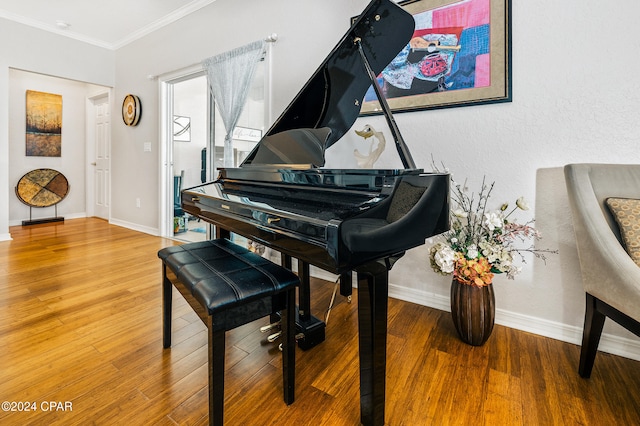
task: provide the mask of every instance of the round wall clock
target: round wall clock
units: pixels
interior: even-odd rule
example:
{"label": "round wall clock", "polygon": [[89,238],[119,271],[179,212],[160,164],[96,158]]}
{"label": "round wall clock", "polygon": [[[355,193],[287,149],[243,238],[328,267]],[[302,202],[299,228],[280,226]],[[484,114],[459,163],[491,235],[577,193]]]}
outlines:
{"label": "round wall clock", "polygon": [[141,105],[140,99],[136,95],[129,94],[125,96],[122,107],[122,115],[124,123],[128,126],[136,126],[139,122],[141,115],[142,110]]}

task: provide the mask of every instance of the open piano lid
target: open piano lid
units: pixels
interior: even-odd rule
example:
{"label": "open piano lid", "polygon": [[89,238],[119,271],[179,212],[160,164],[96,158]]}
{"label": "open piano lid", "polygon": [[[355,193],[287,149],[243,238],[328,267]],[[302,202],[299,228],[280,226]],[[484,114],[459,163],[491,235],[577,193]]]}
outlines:
{"label": "open piano lid", "polygon": [[371,82],[359,50],[357,39],[374,74],[378,75],[408,43],[414,31],[415,23],[411,14],[389,0],[373,0],[361,14],[283,113],[267,132],[241,165],[304,165],[319,167],[324,165],[324,151],[342,137],[351,127],[360,113],[362,101]]}

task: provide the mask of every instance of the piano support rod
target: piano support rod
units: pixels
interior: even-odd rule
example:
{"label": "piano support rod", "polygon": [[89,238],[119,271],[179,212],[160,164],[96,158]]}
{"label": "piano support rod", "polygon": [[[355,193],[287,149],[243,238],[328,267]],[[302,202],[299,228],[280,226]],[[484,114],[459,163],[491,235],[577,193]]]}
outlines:
{"label": "piano support rod", "polygon": [[376,75],[371,68],[370,64],[362,47],[361,39],[359,37],[354,40],[354,42],[357,46],[360,55],[364,66],[370,79],[376,95],[384,112],[386,120],[392,134],[401,160],[405,168],[412,169],[417,168],[409,150],[400,133],[400,131],[397,125],[384,96],[381,92],[380,88],[377,83]]}

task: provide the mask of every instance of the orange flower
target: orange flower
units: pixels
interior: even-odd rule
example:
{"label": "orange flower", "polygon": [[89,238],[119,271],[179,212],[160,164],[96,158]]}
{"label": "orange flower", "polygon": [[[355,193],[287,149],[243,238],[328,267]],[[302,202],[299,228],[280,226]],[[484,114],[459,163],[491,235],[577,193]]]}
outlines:
{"label": "orange flower", "polygon": [[491,265],[485,257],[481,257],[477,259],[468,259],[461,255],[456,258],[455,268],[453,273],[454,277],[464,284],[478,286],[480,287],[490,285],[494,274],[491,271]]}

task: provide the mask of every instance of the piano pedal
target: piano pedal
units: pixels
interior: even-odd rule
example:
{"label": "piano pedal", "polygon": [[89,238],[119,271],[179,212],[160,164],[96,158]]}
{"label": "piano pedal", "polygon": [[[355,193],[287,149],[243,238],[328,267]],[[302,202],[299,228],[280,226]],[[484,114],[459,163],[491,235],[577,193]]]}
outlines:
{"label": "piano pedal", "polygon": [[269,332],[278,327],[279,327],[281,322],[279,321],[278,321],[262,327],[261,326],[260,331],[261,333],[265,333]]}
{"label": "piano pedal", "polygon": [[352,301],[352,296],[350,295],[348,296],[347,297],[347,303],[349,303],[349,305]]}
{"label": "piano pedal", "polygon": [[296,314],[296,329],[295,340],[301,350],[307,350],[312,348],[321,343],[325,340],[325,335],[326,323],[323,321],[311,315],[306,319],[300,316],[298,311]]}
{"label": "piano pedal", "polygon": [[282,332],[283,331],[279,331],[277,332],[272,334],[268,336],[267,341],[271,343],[272,343],[278,339],[281,336]]}
{"label": "piano pedal", "polygon": [[[304,341],[305,337],[305,333],[297,333],[294,337],[296,342],[300,341]],[[280,332],[269,336],[268,341],[272,343],[275,340],[281,335],[281,332]],[[282,351],[283,345],[281,342],[278,346],[278,350]]]}

